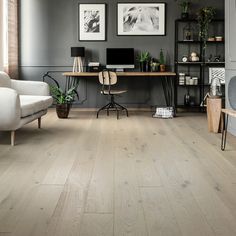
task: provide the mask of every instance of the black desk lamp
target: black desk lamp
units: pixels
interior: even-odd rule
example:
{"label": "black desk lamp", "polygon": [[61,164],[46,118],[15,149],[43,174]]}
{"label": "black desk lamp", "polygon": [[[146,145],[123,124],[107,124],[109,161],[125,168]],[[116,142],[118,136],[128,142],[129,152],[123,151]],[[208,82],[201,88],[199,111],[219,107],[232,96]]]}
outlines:
{"label": "black desk lamp", "polygon": [[83,47],[71,47],[71,57],[74,57],[73,72],[83,72],[83,61],[82,59],[85,55],[85,48]]}

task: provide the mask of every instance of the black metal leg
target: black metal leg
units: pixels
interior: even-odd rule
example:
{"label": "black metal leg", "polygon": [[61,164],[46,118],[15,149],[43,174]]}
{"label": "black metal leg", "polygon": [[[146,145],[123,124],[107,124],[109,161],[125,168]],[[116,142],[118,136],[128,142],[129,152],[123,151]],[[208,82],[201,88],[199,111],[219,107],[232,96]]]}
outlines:
{"label": "black metal leg", "polygon": [[168,97],[166,87],[165,80],[164,82],[165,78],[166,77],[162,78],[161,79],[162,85],[165,98],[166,103],[167,107],[169,105],[168,102]]}
{"label": "black metal leg", "polygon": [[123,106],[117,103],[113,103],[116,105],[122,109],[120,110],[125,110],[126,112],[127,117],[129,117],[128,111],[127,108],[126,108]]}
{"label": "black metal leg", "polygon": [[97,111],[97,118],[98,118],[100,111],[107,109],[108,106],[109,108],[110,104],[110,103],[106,105],[101,108]]}
{"label": "black metal leg", "polygon": [[116,105],[116,103],[114,103],[114,106],[116,110],[117,116],[117,121],[119,118],[119,110]]}
{"label": "black metal leg", "polygon": [[97,113],[97,118],[98,118],[100,111],[105,110],[106,110],[107,114],[108,117],[109,115],[109,111],[111,110],[116,111],[117,117],[118,120],[119,118],[119,112],[125,110],[126,112],[127,117],[129,116],[128,114],[128,110],[126,108],[119,104],[115,102],[114,97],[114,95],[110,95],[110,103],[109,103],[103,107],[98,110]]}
{"label": "black metal leg", "polygon": [[221,146],[221,150],[224,151],[226,146],[227,133],[228,125],[228,116],[230,115],[226,114],[226,120],[224,128],[222,132]]}
{"label": "black metal leg", "polygon": [[173,103],[174,93],[174,83],[173,78],[175,77],[170,77],[166,76],[161,79],[162,83],[163,90],[165,98],[167,108],[168,107],[173,106],[174,108],[174,101]]}

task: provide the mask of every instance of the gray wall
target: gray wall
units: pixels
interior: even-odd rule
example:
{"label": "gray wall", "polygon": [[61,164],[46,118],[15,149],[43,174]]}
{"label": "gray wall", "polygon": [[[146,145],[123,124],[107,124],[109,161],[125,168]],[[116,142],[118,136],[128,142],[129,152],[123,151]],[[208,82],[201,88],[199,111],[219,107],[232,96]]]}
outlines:
{"label": "gray wall", "polygon": [[[236,19],[236,1],[234,0],[227,0],[229,1],[225,1],[225,12],[226,20],[225,18],[226,38],[226,107],[230,108],[230,105],[228,99],[228,92],[227,94],[228,88],[228,84],[231,78],[235,76],[236,76],[236,47],[235,43],[236,39],[236,29],[235,25]],[[229,121],[229,126],[230,132],[236,136],[236,119],[234,118],[230,118]],[[236,92],[236,87],[235,90]]]}
{"label": "gray wall", "polygon": [[[173,70],[174,58],[174,22],[180,15],[180,10],[177,2],[173,0],[162,1],[167,3],[167,28],[166,36],[117,36],[116,29],[116,6],[118,1],[113,0],[98,1],[98,0],[85,1],[63,0],[20,0],[20,20],[21,24],[20,37],[21,51],[20,56],[21,78],[27,80],[41,80],[43,75],[47,71],[61,71],[70,70],[73,60],[70,56],[70,46],[82,46],[86,47],[87,53],[87,61],[98,61],[105,64],[105,49],[108,47],[134,47],[136,51],[148,50],[154,57],[159,57],[159,51],[163,47],[169,66],[169,70]],[[107,29],[107,42],[78,42],[78,3],[90,3],[88,2],[97,3],[105,2],[108,6]],[[132,107],[140,106],[161,105],[165,105],[164,98],[159,79],[148,80],[143,78],[122,78],[119,83],[122,88],[126,88],[130,91],[123,98],[119,98],[119,101]],[[97,107],[104,104],[104,99],[99,93],[99,86],[96,78],[84,80],[81,80],[79,92],[81,97],[79,104],[83,107]],[[218,17],[223,17],[224,11],[224,0],[208,0],[206,5],[211,5],[217,8],[217,13]],[[205,0],[193,0],[193,12],[197,10],[200,6],[206,6]],[[54,75],[62,82],[61,72]],[[150,0],[136,0],[133,2],[150,2]],[[132,2],[130,1],[119,1],[120,2]]]}

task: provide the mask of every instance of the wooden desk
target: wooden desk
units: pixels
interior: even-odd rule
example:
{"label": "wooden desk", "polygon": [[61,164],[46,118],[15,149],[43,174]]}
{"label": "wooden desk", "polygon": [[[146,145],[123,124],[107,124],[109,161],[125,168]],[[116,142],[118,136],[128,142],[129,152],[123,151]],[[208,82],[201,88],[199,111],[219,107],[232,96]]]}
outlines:
{"label": "wooden desk", "polygon": [[[116,72],[117,76],[126,77],[167,77],[165,76],[171,77],[175,77],[176,75],[176,73],[172,72]],[[94,77],[98,76],[99,73],[97,72],[67,72],[63,73],[63,76],[70,77]]]}
{"label": "wooden desk", "polygon": [[[118,77],[144,77],[151,78],[149,77],[156,78],[160,78],[162,83],[163,90],[165,98],[166,104],[169,108],[169,106],[175,107],[174,100],[174,87],[176,75],[176,73],[172,72],[118,72],[116,73]],[[90,77],[98,77],[99,72],[66,72],[62,75],[66,77],[66,84],[67,88],[70,88],[75,83],[77,79],[85,77],[87,78]]]}

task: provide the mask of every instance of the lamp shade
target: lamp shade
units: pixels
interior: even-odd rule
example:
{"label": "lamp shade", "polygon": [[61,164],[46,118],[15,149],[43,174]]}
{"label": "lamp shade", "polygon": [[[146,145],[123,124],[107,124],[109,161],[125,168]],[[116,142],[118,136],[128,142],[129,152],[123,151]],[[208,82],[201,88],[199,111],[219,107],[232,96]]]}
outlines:
{"label": "lamp shade", "polygon": [[83,47],[71,47],[71,57],[84,57],[85,55],[85,48]]}

